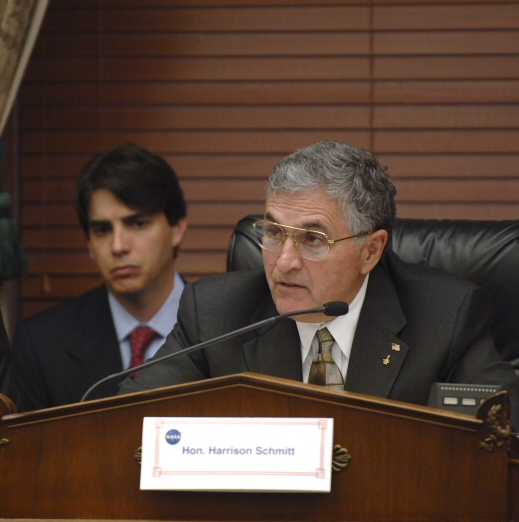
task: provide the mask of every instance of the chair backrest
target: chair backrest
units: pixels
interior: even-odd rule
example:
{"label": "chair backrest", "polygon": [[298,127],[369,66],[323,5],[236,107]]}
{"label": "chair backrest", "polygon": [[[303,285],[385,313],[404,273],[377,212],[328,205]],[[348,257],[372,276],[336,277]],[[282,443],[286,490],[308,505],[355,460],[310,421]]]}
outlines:
{"label": "chair backrest", "polygon": [[[493,333],[497,348],[504,360],[511,362],[519,373],[519,221],[428,220],[424,219],[397,219],[393,231],[392,248],[400,257],[406,261],[442,269],[450,273],[471,281],[487,290],[493,299],[496,316]],[[261,249],[254,239],[252,223],[264,216],[250,215],[240,220],[235,228],[229,244],[227,262],[227,271],[241,270],[254,268],[262,264]]]}

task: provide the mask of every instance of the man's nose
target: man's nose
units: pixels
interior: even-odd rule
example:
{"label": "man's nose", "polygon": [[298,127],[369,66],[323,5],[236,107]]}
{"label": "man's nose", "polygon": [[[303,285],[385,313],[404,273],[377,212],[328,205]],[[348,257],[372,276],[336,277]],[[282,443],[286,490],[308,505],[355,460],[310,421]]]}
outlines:
{"label": "man's nose", "polygon": [[113,231],[112,244],[112,250],[114,254],[119,254],[124,253],[129,251],[130,247],[130,234],[122,227],[114,227]]}
{"label": "man's nose", "polygon": [[298,247],[297,246],[293,234],[286,234],[285,239],[283,243],[280,248],[279,256],[277,262],[278,267],[285,272],[287,272],[293,269],[297,269],[301,267],[302,263],[302,257]]}

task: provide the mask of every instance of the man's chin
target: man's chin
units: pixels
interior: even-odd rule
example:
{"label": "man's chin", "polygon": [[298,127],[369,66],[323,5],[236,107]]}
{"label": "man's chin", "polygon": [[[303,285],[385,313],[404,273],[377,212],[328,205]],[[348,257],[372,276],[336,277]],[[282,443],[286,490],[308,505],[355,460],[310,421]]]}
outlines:
{"label": "man's chin", "polygon": [[141,285],[137,284],[132,284],[128,280],[125,285],[120,282],[117,284],[108,285],[111,293],[123,299],[132,299],[141,294],[142,289]]}
{"label": "man's chin", "polygon": [[[306,302],[284,302],[284,300],[278,300],[276,303],[276,307],[279,314],[294,313],[301,311],[308,310],[322,306],[320,305]],[[314,314],[308,314],[297,316],[290,317],[296,321],[305,322],[322,322],[330,319],[322,313],[316,313]]]}

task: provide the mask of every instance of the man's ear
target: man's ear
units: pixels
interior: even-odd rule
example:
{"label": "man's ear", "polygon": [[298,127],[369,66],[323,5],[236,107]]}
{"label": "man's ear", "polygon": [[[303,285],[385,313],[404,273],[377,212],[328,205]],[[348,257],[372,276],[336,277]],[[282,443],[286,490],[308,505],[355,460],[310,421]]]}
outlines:
{"label": "man's ear", "polygon": [[176,223],[176,224],[172,226],[173,233],[172,240],[172,245],[174,249],[179,246],[187,229],[188,224],[187,222],[187,218],[183,218]]}
{"label": "man's ear", "polygon": [[388,232],[385,230],[379,230],[369,234],[366,239],[363,248],[362,273],[365,274],[369,273],[377,264],[381,257],[388,240]]}

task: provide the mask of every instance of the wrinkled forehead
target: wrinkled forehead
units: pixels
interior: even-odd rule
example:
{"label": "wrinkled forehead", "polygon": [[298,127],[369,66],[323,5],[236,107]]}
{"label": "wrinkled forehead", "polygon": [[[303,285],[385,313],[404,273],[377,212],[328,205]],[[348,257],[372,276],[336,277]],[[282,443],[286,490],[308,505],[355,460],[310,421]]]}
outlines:
{"label": "wrinkled forehead", "polygon": [[349,229],[345,214],[337,199],[329,196],[324,189],[302,190],[291,192],[272,192],[267,199],[264,217],[268,220],[293,227],[331,230],[344,229]]}

